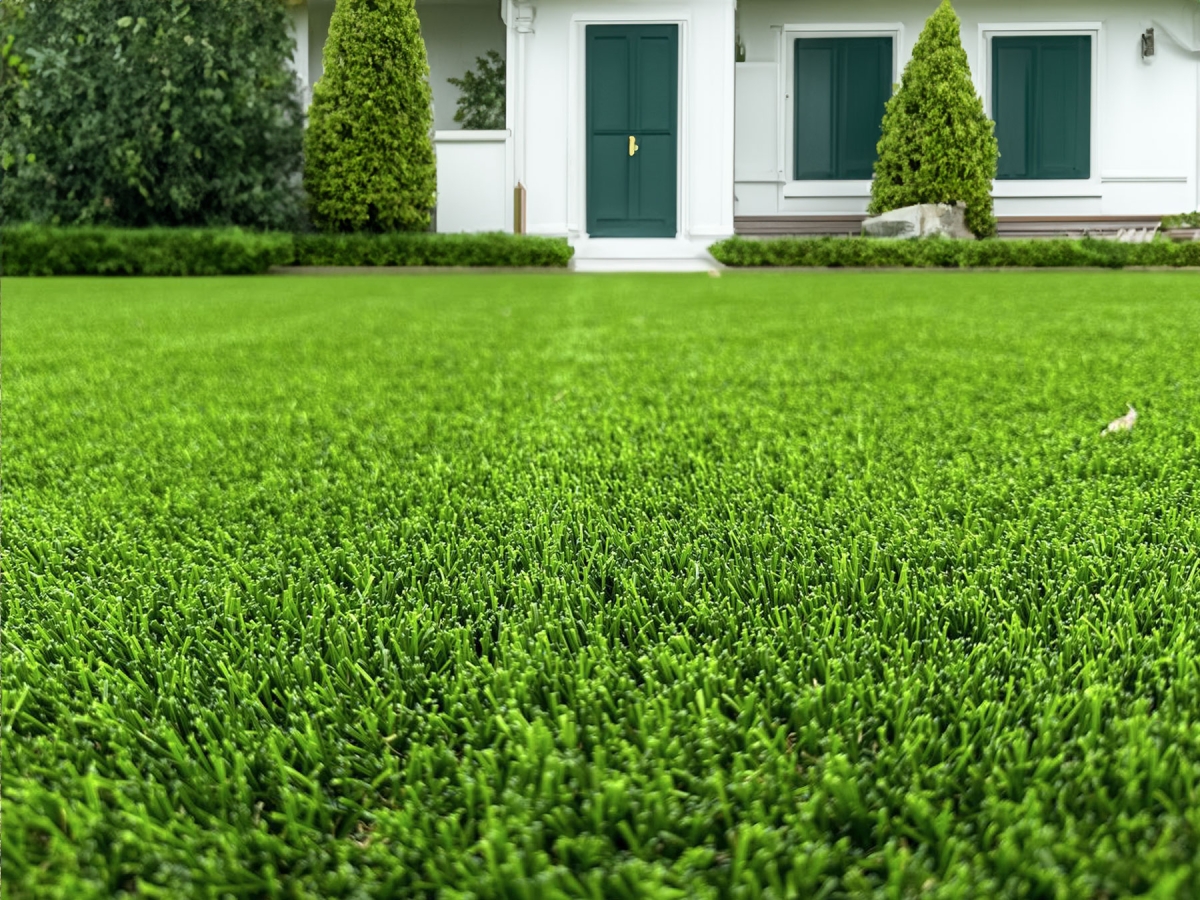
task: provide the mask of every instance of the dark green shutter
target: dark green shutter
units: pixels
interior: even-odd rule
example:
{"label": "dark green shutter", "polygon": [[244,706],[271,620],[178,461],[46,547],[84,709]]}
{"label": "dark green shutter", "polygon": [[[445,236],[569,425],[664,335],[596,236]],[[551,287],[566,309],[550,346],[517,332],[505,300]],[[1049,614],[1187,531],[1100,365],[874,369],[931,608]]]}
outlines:
{"label": "dark green shutter", "polygon": [[845,38],[841,39],[799,39],[795,41],[794,90],[794,177],[798,180],[863,180],[872,178],[885,105],[891,94],[893,66],[893,47],[891,38]]}
{"label": "dark green shutter", "polygon": [[994,38],[992,45],[993,67],[993,113],[1000,150],[999,179],[1088,179],[1091,171],[1091,62],[1092,44],[1090,36],[1039,36]]}

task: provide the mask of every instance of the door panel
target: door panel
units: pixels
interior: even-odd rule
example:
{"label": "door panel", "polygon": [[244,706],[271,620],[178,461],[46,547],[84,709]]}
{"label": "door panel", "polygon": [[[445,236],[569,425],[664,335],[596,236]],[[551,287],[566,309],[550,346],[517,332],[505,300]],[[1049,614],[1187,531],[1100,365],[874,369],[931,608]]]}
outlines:
{"label": "door panel", "polygon": [[588,92],[589,112],[596,131],[626,130],[631,122],[628,76],[630,68],[630,49],[628,41],[619,36],[599,36],[588,45],[589,88]]}
{"label": "door panel", "polygon": [[796,53],[795,178],[800,179],[826,179],[834,176],[833,104],[834,100],[834,68],[836,53],[833,47],[798,41]]}
{"label": "door panel", "polygon": [[594,215],[598,221],[610,222],[628,219],[630,188],[630,170],[624,159],[626,152],[626,137],[622,135],[599,135],[593,141],[595,170],[588,175],[594,175],[597,182],[609,186],[605,191],[589,192],[589,216]]}
{"label": "door panel", "polygon": [[1086,178],[1090,166],[1084,148],[1090,141],[1090,54],[1083,53],[1079,41],[1063,46],[1050,45],[1043,48],[1040,58],[1041,67],[1040,106],[1037,125],[1040,133],[1042,176],[1050,178]]}
{"label": "door panel", "polygon": [[1023,46],[1005,46],[997,43],[992,47],[995,60],[993,115],[997,124],[996,132],[1000,153],[997,178],[1025,178],[1029,167],[1028,156],[1029,130],[1027,126],[1028,112],[1032,104],[1031,91],[1033,50]]}
{"label": "door panel", "polygon": [[646,36],[637,41],[638,58],[635,89],[637,93],[638,119],[637,127],[643,131],[656,131],[673,135],[675,130],[676,82],[676,50],[674,40],[667,37],[652,37]]}
{"label": "door panel", "polygon": [[842,63],[843,68],[839,101],[841,108],[839,141],[840,155],[838,176],[842,178],[869,179],[873,177],[878,143],[881,137],[883,115],[890,92],[892,73],[891,39],[849,39],[843,44]]}
{"label": "door panel", "polygon": [[[588,234],[592,236],[675,236],[677,229],[677,120],[678,56],[677,25],[618,25],[586,27],[587,124],[586,161]],[[630,155],[630,137],[636,142],[636,151]]]}
{"label": "door panel", "polygon": [[673,134],[639,136],[640,149],[633,161],[637,179],[639,220],[652,236],[675,236],[676,190],[675,168],[676,146]]}

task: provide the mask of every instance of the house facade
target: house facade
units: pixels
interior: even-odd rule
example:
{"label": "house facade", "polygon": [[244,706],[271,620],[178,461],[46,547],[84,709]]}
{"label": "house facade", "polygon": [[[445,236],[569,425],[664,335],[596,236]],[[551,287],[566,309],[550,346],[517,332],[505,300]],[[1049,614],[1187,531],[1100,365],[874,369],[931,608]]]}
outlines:
{"label": "house facade", "polygon": [[[734,234],[856,233],[869,201],[871,168],[884,107],[937,0],[416,0],[431,67],[439,174],[437,228],[442,231],[516,230],[571,238],[580,262],[612,256],[692,259],[715,240]],[[978,93],[996,124],[1002,155],[994,196],[1002,234],[1097,230],[1151,223],[1159,217],[1200,208],[1200,2],[1190,0],[957,0],[963,40]],[[489,49],[502,53],[507,65],[507,127],[497,131],[462,131],[453,120],[457,91],[446,79],[460,76]],[[309,0],[295,9],[298,74],[306,86],[316,82],[334,0]]]}

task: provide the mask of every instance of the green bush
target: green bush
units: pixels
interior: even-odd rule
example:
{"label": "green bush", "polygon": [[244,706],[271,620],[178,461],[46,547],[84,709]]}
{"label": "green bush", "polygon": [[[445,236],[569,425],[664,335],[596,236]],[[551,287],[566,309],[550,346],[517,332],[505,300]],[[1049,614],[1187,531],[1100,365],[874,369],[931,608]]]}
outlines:
{"label": "green bush", "polygon": [[218,229],[120,229],[96,227],[63,228],[22,225],[0,229],[0,270],[4,276],[43,275],[235,275],[264,273],[270,266],[289,263],[293,255],[292,236],[286,233],[248,232],[236,228]]}
{"label": "green bush", "polygon": [[476,71],[468,71],[460,78],[448,78],[448,82],[460,89],[454,121],[462,124],[464,129],[496,130],[505,128],[506,102],[506,63],[497,51],[489,50],[485,57],[476,57]]}
{"label": "green bush", "polygon": [[413,0],[342,0],[336,5],[324,49],[324,74],[314,87],[305,142],[305,182],[313,223],[327,231],[422,231],[428,228],[435,199],[436,172],[432,142],[432,112],[426,53]]}
{"label": "green bush", "polygon": [[1193,213],[1171,216],[1164,218],[1162,225],[1162,229],[1185,228],[1200,228],[1200,212],[1193,212]]}
{"label": "green bush", "polygon": [[309,234],[296,236],[295,262],[299,265],[320,266],[428,266],[507,267],[566,267],[573,251],[565,240],[501,233],[475,234],[358,234],[335,235]]}
{"label": "green bush", "polygon": [[6,222],[31,221],[54,225],[294,227],[300,212],[298,181],[301,161],[302,117],[295,77],[288,64],[293,48],[286,10],[278,0],[33,0],[3,0],[0,41],[5,47],[0,87],[0,169],[0,201]]}
{"label": "green bush", "polygon": [[966,202],[966,224],[979,238],[995,234],[996,226],[990,189],[997,169],[998,149],[993,123],[985,115],[982,102],[972,83],[968,61],[960,39],[960,22],[949,1],[945,0],[926,24],[903,75],[900,88],[887,104],[878,151],[869,212],[873,215],[916,204]]}
{"label": "green bush", "polygon": [[1145,244],[1129,244],[1095,239],[954,241],[942,239],[909,240],[816,238],[783,238],[771,240],[756,240],[734,237],[711,246],[710,252],[721,263],[734,267],[904,267],[931,268],[1008,267],[1092,267],[1121,268],[1131,266],[1200,267],[1200,242],[1178,244],[1163,240]]}
{"label": "green bush", "polygon": [[294,234],[277,232],[248,232],[237,229],[120,229],[97,227],[60,228],[27,224],[0,229],[0,272],[5,275],[232,275],[265,273],[271,266],[405,266],[543,268],[565,267],[573,252],[566,240],[500,233],[480,234]]}

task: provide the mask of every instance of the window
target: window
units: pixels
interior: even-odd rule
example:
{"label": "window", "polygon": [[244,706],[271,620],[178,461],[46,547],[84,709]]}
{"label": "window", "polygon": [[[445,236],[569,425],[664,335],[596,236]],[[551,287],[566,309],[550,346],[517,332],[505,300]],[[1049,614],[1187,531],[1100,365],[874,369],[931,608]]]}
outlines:
{"label": "window", "polygon": [[893,68],[893,40],[889,37],[795,39],[794,94],[794,176],[796,180],[864,180],[872,178],[885,105],[891,95]]}
{"label": "window", "polygon": [[1000,153],[998,179],[1089,179],[1091,170],[1091,112],[1092,38],[1085,35],[998,37],[992,38],[992,107]]}

